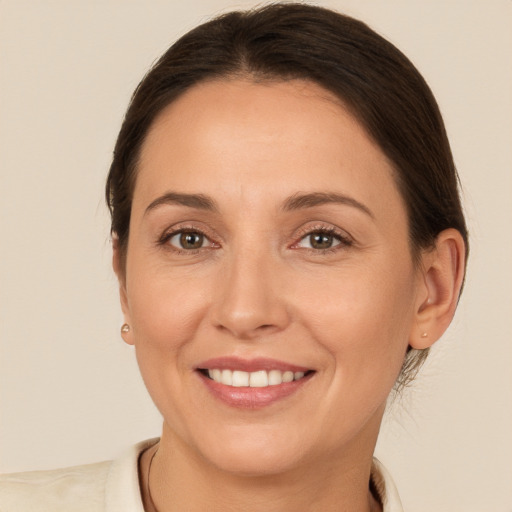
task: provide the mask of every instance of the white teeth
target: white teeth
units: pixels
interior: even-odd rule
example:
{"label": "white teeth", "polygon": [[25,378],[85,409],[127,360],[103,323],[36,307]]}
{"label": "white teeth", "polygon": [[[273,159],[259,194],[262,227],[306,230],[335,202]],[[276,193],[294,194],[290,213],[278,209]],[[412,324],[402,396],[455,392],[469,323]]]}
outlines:
{"label": "white teeth", "polygon": [[277,370],[272,370],[268,372],[268,384],[271,385],[278,385],[282,383],[283,381],[283,375],[281,371]]}
{"label": "white teeth", "polygon": [[249,386],[249,373],[247,372],[234,370],[232,376],[232,386],[237,387]]}
{"label": "white teeth", "polygon": [[239,370],[219,369],[208,369],[208,376],[216,382],[235,387],[264,387],[278,385],[303,378],[305,374],[304,372],[298,372],[274,370],[267,371],[263,370],[252,372],[247,372]]}
{"label": "white teeth", "polygon": [[266,387],[269,385],[268,376],[267,372],[263,370],[262,371],[252,372],[250,374],[249,383],[250,387]]}
{"label": "white teeth", "polygon": [[232,371],[228,369],[223,369],[221,375],[221,380],[222,384],[231,385],[232,385]]}
{"label": "white teeth", "polygon": [[285,371],[282,378],[283,382],[290,382],[294,380],[294,373],[291,371]]}

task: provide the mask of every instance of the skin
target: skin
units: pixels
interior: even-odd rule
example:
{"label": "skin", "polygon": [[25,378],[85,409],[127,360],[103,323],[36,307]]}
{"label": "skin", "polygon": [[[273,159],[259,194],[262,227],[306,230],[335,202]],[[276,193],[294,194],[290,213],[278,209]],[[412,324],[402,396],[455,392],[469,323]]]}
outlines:
{"label": "skin", "polygon": [[[186,510],[370,511],[381,507],[367,489],[372,457],[387,397],[398,375],[408,346],[427,348],[443,333],[453,316],[463,274],[463,241],[454,229],[441,233],[435,249],[422,253],[419,266],[411,258],[406,210],[393,177],[393,166],[341,102],[315,84],[301,81],[255,83],[245,79],[198,84],[161,112],[149,132],[142,149],[134,195],[125,267],[115,247],[114,266],[120,280],[122,308],[131,330],[122,337],[134,346],[143,379],[164,420],[161,443],[141,459],[141,478],[146,509],[153,510],[145,485],[150,458],[156,450],[149,480],[152,498],[159,512]],[[224,356],[273,358],[314,370],[314,375],[294,394],[260,409],[242,409],[226,405],[211,394],[196,370],[203,360]],[[167,192],[207,196],[216,204],[215,210],[160,200]],[[336,193],[345,200],[290,207],[290,198],[311,193]],[[179,229],[204,234],[202,247],[194,251],[180,246]],[[312,245],[311,234],[325,229],[332,246],[327,252]]]}

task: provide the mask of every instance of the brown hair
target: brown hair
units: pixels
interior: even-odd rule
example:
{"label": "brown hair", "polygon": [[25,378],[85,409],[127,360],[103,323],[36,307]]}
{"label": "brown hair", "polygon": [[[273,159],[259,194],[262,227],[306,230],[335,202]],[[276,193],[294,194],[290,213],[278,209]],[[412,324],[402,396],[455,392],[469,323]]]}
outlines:
{"label": "brown hair", "polygon": [[[366,129],[394,165],[396,181],[408,211],[411,252],[415,258],[420,250],[433,246],[438,234],[446,228],[455,228],[461,233],[468,248],[467,231],[459,197],[458,178],[440,111],[429,87],[411,62],[394,46],[361,22],[325,8],[305,4],[279,3],[248,11],[224,14],[191,30],[170,47],[146,75],[135,91],[116,142],[113,159],[106,185],[106,198],[112,217],[112,232],[118,240],[121,257],[125,256],[128,239],[131,206],[140,149],[155,117],[170,103],[186,90],[202,81],[238,77],[266,80],[305,79],[316,83],[339,97]],[[412,379],[429,351],[409,351],[397,386],[402,386]]]}

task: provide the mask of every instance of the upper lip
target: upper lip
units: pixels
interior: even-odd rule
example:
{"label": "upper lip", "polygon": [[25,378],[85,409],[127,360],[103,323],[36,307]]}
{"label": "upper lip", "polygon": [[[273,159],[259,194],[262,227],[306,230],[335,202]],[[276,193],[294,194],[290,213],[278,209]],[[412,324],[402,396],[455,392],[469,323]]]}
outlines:
{"label": "upper lip", "polygon": [[200,363],[197,367],[197,369],[222,369],[239,370],[247,372],[253,372],[261,370],[279,370],[283,372],[287,371],[300,372],[305,372],[313,370],[310,368],[274,359],[260,357],[258,358],[247,359],[231,356],[222,357],[212,358]]}

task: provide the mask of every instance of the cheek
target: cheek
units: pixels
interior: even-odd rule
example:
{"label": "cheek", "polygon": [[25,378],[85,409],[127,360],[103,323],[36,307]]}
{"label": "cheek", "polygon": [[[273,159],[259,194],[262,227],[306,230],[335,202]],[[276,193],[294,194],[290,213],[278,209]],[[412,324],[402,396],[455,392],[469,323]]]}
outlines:
{"label": "cheek", "polygon": [[136,356],[141,375],[152,400],[164,418],[172,418],[173,428],[181,433],[181,437],[187,437],[187,414],[190,399],[187,388],[190,383],[190,352],[195,343],[191,343],[198,329],[207,307],[206,303],[208,295],[205,289],[199,286],[200,282],[168,272],[157,271],[139,266],[132,275],[137,277],[127,283],[131,322],[132,322]]}
{"label": "cheek", "polygon": [[175,273],[149,269],[135,272],[135,279],[127,283],[129,307],[134,330],[134,336],[139,344],[150,345],[156,350],[167,351],[186,342],[200,320],[202,311],[206,308],[206,302],[208,294],[204,288],[200,287],[197,279],[189,279],[185,276],[180,276]]}
{"label": "cheek", "polygon": [[160,269],[134,265],[132,273],[129,268],[127,285],[129,309],[137,359],[141,373],[149,392],[159,407],[168,399],[166,389],[179,390],[183,384],[183,376],[191,370],[187,365],[189,347],[207,308],[207,300],[208,294],[196,279],[189,279],[185,276],[181,277],[172,272],[164,272]]}
{"label": "cheek", "polygon": [[386,395],[391,389],[400,370],[408,343],[409,332],[414,318],[413,310],[414,298],[414,275],[412,269],[404,265],[401,272],[396,271],[378,272],[378,267],[353,269],[334,275],[314,287],[307,286],[309,292],[297,290],[295,295],[305,297],[302,316],[307,328],[330,355],[335,371],[333,378],[338,381],[339,386],[353,390],[360,389],[363,397],[365,388],[379,386]]}

